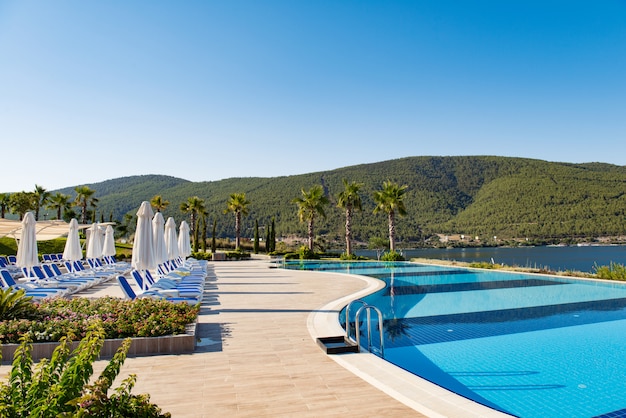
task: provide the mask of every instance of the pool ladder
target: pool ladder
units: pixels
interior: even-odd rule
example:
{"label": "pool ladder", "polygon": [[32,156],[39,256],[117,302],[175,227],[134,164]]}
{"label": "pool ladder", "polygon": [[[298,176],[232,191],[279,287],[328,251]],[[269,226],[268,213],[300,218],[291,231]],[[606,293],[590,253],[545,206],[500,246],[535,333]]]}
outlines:
{"label": "pool ladder", "polygon": [[368,351],[373,353],[372,346],[371,317],[371,311],[374,310],[378,318],[378,327],[380,339],[380,357],[384,358],[383,320],[381,311],[377,307],[368,304],[360,299],[350,302],[346,308],[346,339],[352,339],[350,335],[350,309],[352,305],[358,303],[362,305],[356,312],[354,322],[356,343],[360,350],[361,347],[360,338],[360,325],[359,321],[360,315],[364,310],[366,313]]}

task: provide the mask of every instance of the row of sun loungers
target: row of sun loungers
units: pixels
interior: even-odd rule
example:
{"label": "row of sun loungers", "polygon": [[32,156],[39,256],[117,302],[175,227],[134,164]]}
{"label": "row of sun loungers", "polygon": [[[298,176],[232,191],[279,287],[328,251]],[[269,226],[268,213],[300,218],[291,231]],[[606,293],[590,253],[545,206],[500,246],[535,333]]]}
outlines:
{"label": "row of sun loungers", "polygon": [[[66,297],[78,292],[92,287],[112,279],[118,274],[124,274],[130,271],[130,265],[126,263],[119,263],[110,258],[105,264],[100,261],[88,260],[88,268],[81,261],[69,262],[56,257],[56,261],[47,262],[28,268],[19,268],[14,265],[14,260],[10,257],[0,257],[0,280],[3,288],[25,289],[27,295],[37,299],[59,296]],[[67,271],[61,271],[62,262]],[[50,255],[44,259],[51,259]]]}
{"label": "row of sun loungers", "polygon": [[126,296],[131,299],[147,297],[165,299],[177,303],[186,303],[194,305],[202,301],[206,276],[206,262],[193,259],[188,259],[183,263],[168,263],[157,268],[158,275],[156,281],[149,270],[141,272],[135,269],[131,273],[132,277],[141,291],[138,293],[134,291],[127,278],[123,276],[118,276],[117,280]]}
{"label": "row of sun loungers", "polygon": [[[11,264],[12,260],[0,256],[0,283],[3,288],[24,289],[26,295],[38,299],[50,297],[68,297],[78,292],[100,284],[115,277],[127,298],[133,299],[147,297],[163,299],[178,303],[196,304],[202,301],[207,263],[206,261],[193,259],[169,261],[159,266],[154,277],[150,271],[131,270],[130,263],[118,262],[113,258],[87,260],[88,267],[81,261],[70,262],[57,257],[43,257],[48,261],[34,267],[21,269]],[[131,277],[141,290],[137,293],[129,283]]]}
{"label": "row of sun loungers", "polygon": [[21,270],[15,265],[16,261],[16,257],[14,256],[0,256],[0,268],[8,270],[13,276],[21,274]]}
{"label": "row of sun loungers", "polygon": [[63,256],[62,252],[57,254],[42,254],[42,258],[43,262],[48,263],[59,263],[63,261]]}

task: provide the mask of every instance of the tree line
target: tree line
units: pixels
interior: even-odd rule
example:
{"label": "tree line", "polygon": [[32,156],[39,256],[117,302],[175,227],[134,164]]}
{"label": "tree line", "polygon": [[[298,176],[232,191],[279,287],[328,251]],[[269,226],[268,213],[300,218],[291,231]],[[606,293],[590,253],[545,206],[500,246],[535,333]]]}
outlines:
{"label": "tree line", "polygon": [[[404,203],[404,196],[408,186],[395,183],[391,181],[385,181],[381,190],[374,192],[373,199],[377,204],[373,213],[384,212],[388,218],[389,246],[391,253],[395,252],[395,218],[396,214],[403,216],[407,213]],[[298,208],[298,217],[300,221],[307,224],[308,250],[313,253],[315,240],[314,225],[317,218],[326,216],[325,208],[330,202],[321,185],[315,185],[308,190],[301,189],[301,196],[292,199],[292,203],[296,204]],[[346,248],[345,255],[349,258],[354,257],[352,242],[352,219],[354,211],[362,209],[360,192],[363,185],[357,182],[349,182],[343,179],[344,189],[337,195],[337,206],[345,211],[345,242]],[[181,212],[189,215],[191,232],[194,251],[198,251],[200,245],[206,245],[207,238],[206,229],[208,213],[203,199],[193,195],[180,205]],[[248,208],[251,203],[246,197],[246,193],[231,193],[223,213],[233,213],[235,217],[235,249],[239,250],[241,246],[241,227],[242,217],[249,214]],[[275,251],[275,228],[273,218],[266,237],[266,252]],[[170,203],[158,195],[153,197],[150,203],[158,211],[166,208]],[[255,219],[254,244],[254,251],[259,252],[259,222]],[[213,232],[212,243],[215,239],[215,232]],[[216,250],[213,245],[212,251]],[[216,221],[214,220],[214,230]]]}
{"label": "tree line", "polygon": [[[77,215],[73,208],[79,209],[81,223],[86,224],[90,215],[95,216],[98,200],[95,196],[96,191],[87,186],[78,186],[74,189],[75,195],[73,201],[70,195],[59,193],[52,194],[40,185],[35,185],[34,191],[0,195],[0,201],[3,219],[7,209],[19,216],[20,221],[27,211],[33,211],[37,221],[42,208],[54,210],[57,219],[70,219]],[[381,190],[376,191],[372,196],[376,204],[373,213],[384,212],[388,218],[389,247],[391,251],[395,251],[395,214],[403,216],[407,214],[404,199],[408,185],[400,185],[391,181],[385,181]],[[291,200],[298,208],[299,221],[307,224],[308,250],[314,251],[315,234],[314,227],[316,218],[326,216],[325,208],[330,202],[321,185],[315,185],[308,190],[301,188],[301,196]],[[181,213],[189,216],[191,233],[194,251],[199,251],[200,245],[206,250],[208,219],[209,214],[206,208],[204,200],[197,196],[192,196],[180,204],[179,209]],[[346,256],[352,256],[352,225],[354,212],[362,209],[361,190],[364,184],[356,182],[349,182],[343,179],[344,190],[337,195],[337,207],[345,211],[345,234]],[[231,193],[226,203],[225,214],[233,212],[235,219],[235,250],[241,249],[241,229],[242,217],[248,215],[250,202],[244,193]],[[168,208],[171,202],[156,194],[149,202],[158,213]],[[275,242],[274,219],[266,237],[266,251],[272,251]],[[118,229],[123,235],[128,235],[131,229],[132,216],[127,216]],[[258,220],[255,220],[254,248],[258,251],[259,234],[258,229]],[[212,252],[214,250],[216,219],[213,223]]]}
{"label": "tree line", "polygon": [[74,189],[75,193],[75,197],[59,192],[53,194],[43,187],[36,184],[33,191],[24,191],[13,193],[0,193],[0,217],[5,218],[7,213],[18,215],[20,221],[22,220],[27,211],[32,211],[36,220],[40,221],[41,210],[50,209],[54,214],[48,218],[48,213],[45,211],[44,220],[53,219],[63,219],[68,220],[77,216],[73,209],[78,208],[80,212],[80,223],[87,223],[90,214],[96,214],[92,211],[97,205],[98,199],[94,196],[96,191],[86,186],[78,186]]}

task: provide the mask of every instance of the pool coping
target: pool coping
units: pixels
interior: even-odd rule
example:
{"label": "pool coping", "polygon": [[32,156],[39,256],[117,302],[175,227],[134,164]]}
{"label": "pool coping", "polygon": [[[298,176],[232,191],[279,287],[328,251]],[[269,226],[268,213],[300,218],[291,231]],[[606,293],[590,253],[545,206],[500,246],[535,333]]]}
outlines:
{"label": "pool coping", "polygon": [[[331,359],[357,376],[416,411],[433,418],[443,417],[454,418],[503,418],[512,416],[470,400],[396,366],[373,354],[367,353],[348,353],[342,354],[328,355]],[[310,335],[315,340],[319,337],[325,337],[343,335],[345,332],[339,323],[339,311],[351,301],[370,294],[385,287],[385,283],[381,280],[365,276],[350,274],[351,277],[360,279],[366,283],[366,287],[359,291],[327,303],[311,313],[307,320],[307,327]],[[345,277],[347,273],[334,273],[325,271],[313,273]]]}

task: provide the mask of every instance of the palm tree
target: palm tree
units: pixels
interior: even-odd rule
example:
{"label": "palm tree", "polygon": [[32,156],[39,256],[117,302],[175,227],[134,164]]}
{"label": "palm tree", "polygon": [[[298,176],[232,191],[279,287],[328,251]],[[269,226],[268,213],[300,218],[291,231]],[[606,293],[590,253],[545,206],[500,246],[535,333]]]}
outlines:
{"label": "palm tree", "polygon": [[6,214],[7,209],[9,209],[10,205],[10,194],[8,193],[0,193],[0,217],[4,219]]}
{"label": "palm tree", "polygon": [[348,257],[352,254],[352,248],[351,244],[352,234],[352,216],[354,210],[361,210],[361,198],[359,194],[360,189],[364,184],[355,182],[348,183],[344,178],[343,182],[344,186],[344,190],[339,193],[337,206],[345,211],[346,218],[345,225],[346,253]]}
{"label": "palm tree", "polygon": [[60,193],[57,192],[49,197],[49,201],[46,207],[50,209],[56,211],[57,215],[56,214],[56,219],[62,219],[63,214],[71,209],[71,204],[70,202],[71,196]]}
{"label": "palm tree", "polygon": [[151,206],[158,212],[160,212],[165,209],[166,209],[170,202],[166,200],[163,200],[161,195],[155,195],[150,201]]}
{"label": "palm tree", "polygon": [[301,197],[293,199],[292,202],[298,205],[298,215],[301,222],[307,222],[308,226],[308,244],[309,250],[313,251],[314,223],[315,218],[319,215],[325,218],[324,206],[328,204],[329,200],[325,195],[321,185],[314,185],[308,192],[301,188]]}
{"label": "palm tree", "polygon": [[227,203],[227,208],[224,213],[235,212],[235,233],[236,237],[235,244],[235,249],[238,250],[240,246],[241,222],[241,216],[248,214],[247,206],[250,202],[246,200],[245,193],[232,193]]}
{"label": "palm tree", "polygon": [[35,206],[34,209],[35,220],[38,221],[39,217],[40,208],[45,207],[48,202],[50,197],[50,193],[46,189],[39,185],[35,184],[35,189],[33,193]]}
{"label": "palm tree", "polygon": [[194,251],[197,252],[198,250],[198,214],[205,211],[204,200],[196,196],[188,198],[187,202],[183,202],[180,206],[180,210],[184,213],[190,215],[190,227],[194,242]]}
{"label": "palm tree", "polygon": [[95,209],[98,199],[94,197],[95,191],[87,186],[78,186],[74,188],[76,195],[73,205],[81,208],[81,223],[86,225],[87,219],[87,210],[88,206],[94,207]]}
{"label": "palm tree", "polygon": [[406,210],[403,199],[408,186],[406,185],[401,186],[388,180],[384,182],[382,190],[374,192],[373,198],[376,204],[374,211],[374,213],[383,212],[388,215],[389,241],[389,245],[390,251],[395,251],[395,212],[402,216],[406,215]]}

